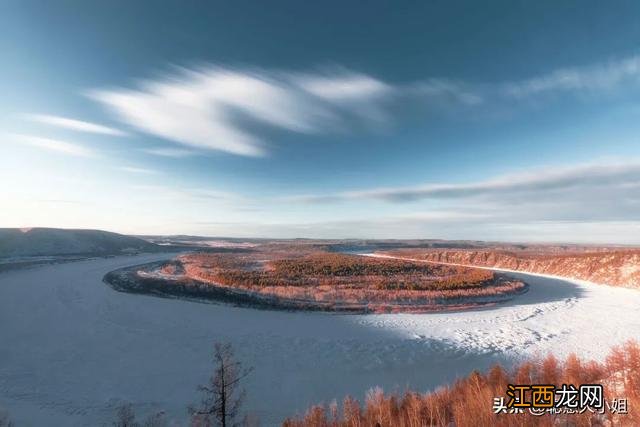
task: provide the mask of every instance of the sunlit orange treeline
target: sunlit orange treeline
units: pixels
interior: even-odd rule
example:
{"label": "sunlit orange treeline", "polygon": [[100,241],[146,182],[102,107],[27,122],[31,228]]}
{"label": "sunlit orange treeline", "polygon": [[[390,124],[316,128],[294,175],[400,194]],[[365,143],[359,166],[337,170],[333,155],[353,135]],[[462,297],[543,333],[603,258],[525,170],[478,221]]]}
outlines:
{"label": "sunlit orange treeline", "polygon": [[[373,389],[368,393],[363,405],[351,397],[346,397],[341,406],[336,404],[311,406],[303,416],[289,418],[283,423],[283,427],[365,427],[386,426],[409,427],[436,426],[472,427],[493,426],[640,426],[640,347],[636,341],[630,341],[623,346],[613,348],[604,363],[586,362],[572,354],[562,362],[551,356],[541,360],[524,362],[507,371],[498,364],[486,373],[474,372],[450,385],[425,394],[408,391],[402,395],[383,393],[381,389]],[[607,402],[614,398],[627,398],[627,414],[615,414],[608,410],[601,414],[587,410],[580,414],[531,415],[527,410],[521,414],[494,414],[493,403],[494,397],[505,396],[507,384],[569,384],[578,385],[595,383],[604,385],[604,397]]]}

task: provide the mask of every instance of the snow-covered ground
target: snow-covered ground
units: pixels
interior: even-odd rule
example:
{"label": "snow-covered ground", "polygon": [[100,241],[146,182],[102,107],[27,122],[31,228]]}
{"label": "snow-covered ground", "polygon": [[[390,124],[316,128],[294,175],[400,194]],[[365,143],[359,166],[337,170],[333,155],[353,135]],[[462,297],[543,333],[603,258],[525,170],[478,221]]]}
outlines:
{"label": "snow-covered ground", "polygon": [[589,358],[602,358],[610,346],[640,335],[640,291],[513,273],[532,285],[527,293],[506,304],[481,310],[450,313],[363,316],[269,311],[167,299],[116,292],[101,282],[104,273],[121,267],[168,258],[167,253],[82,261],[0,273],[0,407],[6,407],[19,426],[62,425],[100,425],[111,421],[116,405],[129,400],[141,415],[163,408],[176,420],[185,420],[187,404],[198,402],[197,384],[205,382],[211,370],[210,353],[214,339],[233,342],[240,360],[256,369],[245,384],[248,393],[247,408],[256,413],[265,425],[277,424],[284,416],[304,410],[309,404],[351,394],[359,398],[372,386],[381,385],[388,390],[410,387],[425,391],[475,369],[484,369],[497,361],[506,362],[551,351],[561,356],[573,351]]}

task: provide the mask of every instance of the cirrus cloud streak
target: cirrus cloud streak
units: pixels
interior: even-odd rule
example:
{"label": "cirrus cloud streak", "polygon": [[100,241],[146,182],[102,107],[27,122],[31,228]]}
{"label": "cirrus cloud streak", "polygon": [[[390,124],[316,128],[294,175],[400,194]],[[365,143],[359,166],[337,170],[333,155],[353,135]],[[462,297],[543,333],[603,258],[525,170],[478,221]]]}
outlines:
{"label": "cirrus cloud streak", "polygon": [[430,199],[449,199],[466,198],[491,195],[496,196],[502,196],[526,193],[549,192],[559,190],[640,184],[640,162],[627,163],[587,164],[561,168],[542,168],[526,172],[504,176],[480,182],[457,184],[443,184],[439,183],[416,186],[389,188],[378,188],[366,190],[351,191],[320,195],[303,195],[290,197],[289,200],[309,203],[361,199],[370,199],[391,202],[409,202]]}
{"label": "cirrus cloud streak", "polygon": [[126,133],[117,129],[94,123],[91,122],[78,120],[60,116],[37,114],[33,114],[25,116],[30,120],[41,123],[75,131],[106,135],[115,136],[126,136]]}

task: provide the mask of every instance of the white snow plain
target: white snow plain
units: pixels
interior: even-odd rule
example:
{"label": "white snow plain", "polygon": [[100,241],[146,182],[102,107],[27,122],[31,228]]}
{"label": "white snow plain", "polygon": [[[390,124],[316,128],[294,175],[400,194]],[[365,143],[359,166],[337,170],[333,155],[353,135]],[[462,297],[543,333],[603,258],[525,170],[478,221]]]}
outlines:
{"label": "white snow plain", "polygon": [[357,315],[270,311],[115,292],[101,281],[105,273],[118,268],[168,258],[167,253],[89,260],[0,273],[0,407],[7,409],[18,426],[82,426],[111,425],[117,405],[130,401],[141,418],[155,410],[165,410],[170,418],[185,425],[187,405],[200,401],[196,386],[206,381],[212,369],[210,356],[214,340],[233,342],[238,358],[256,369],[245,382],[247,393],[246,409],[256,415],[264,425],[278,425],[286,416],[300,413],[311,404],[351,395],[361,399],[369,388],[379,385],[388,391],[403,391],[407,386],[424,392],[477,369],[485,369],[497,361],[508,364],[525,357],[542,356],[550,352],[562,357],[573,351],[587,358],[602,359],[611,346],[640,336],[640,291],[520,273],[511,273],[530,284],[529,292],[499,306],[470,311],[417,314]]}

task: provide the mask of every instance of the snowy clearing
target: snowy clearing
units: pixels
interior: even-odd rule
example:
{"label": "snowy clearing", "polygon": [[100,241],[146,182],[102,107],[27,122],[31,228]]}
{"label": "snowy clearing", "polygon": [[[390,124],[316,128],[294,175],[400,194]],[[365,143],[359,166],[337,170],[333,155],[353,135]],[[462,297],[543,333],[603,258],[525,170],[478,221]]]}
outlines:
{"label": "snowy clearing", "polygon": [[611,346],[640,335],[640,291],[617,288],[520,273],[512,274],[530,284],[530,291],[505,304],[475,311],[422,314],[354,315],[267,311],[119,293],[102,283],[102,276],[113,269],[169,258],[169,253],[89,260],[0,273],[0,407],[6,407],[19,426],[57,425],[84,426],[111,422],[116,405],[129,400],[141,415],[157,409],[166,409],[173,420],[184,421],[188,404],[197,402],[196,385],[205,382],[212,368],[209,359],[214,339],[232,342],[241,361],[256,368],[245,384],[248,394],[247,409],[257,414],[265,426],[278,424],[284,417],[305,409],[310,404],[350,394],[360,399],[375,384],[390,390],[402,390],[407,386],[424,391],[476,369],[484,369],[496,361],[509,363],[519,358],[553,352],[561,357],[573,351],[585,357],[602,358]]}

